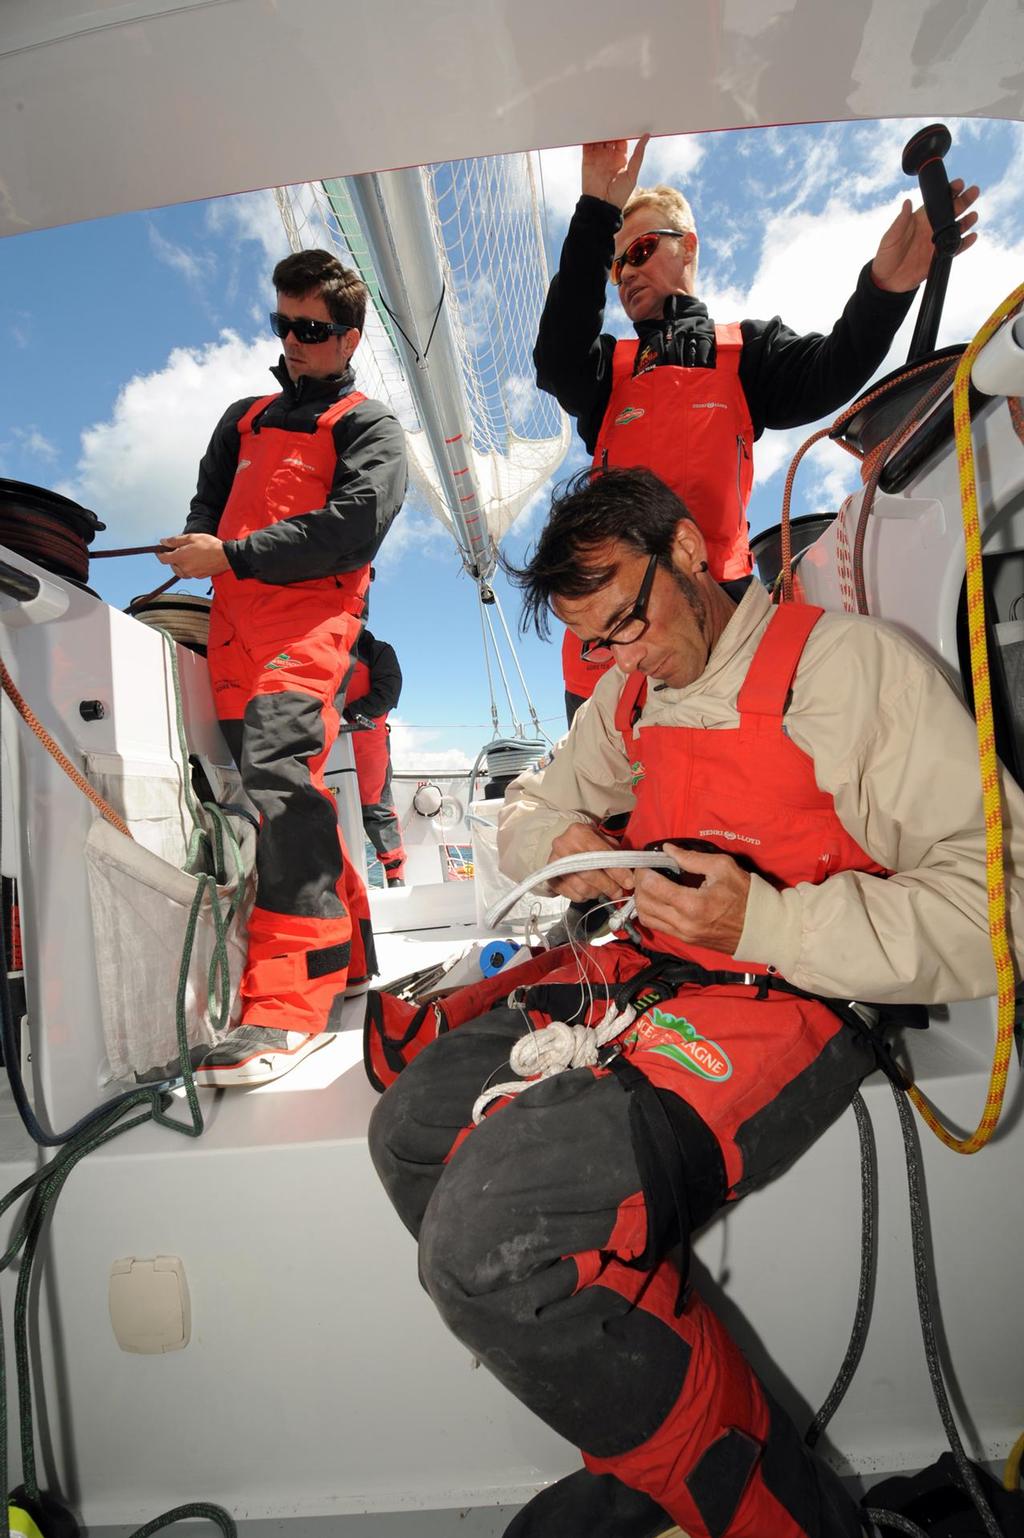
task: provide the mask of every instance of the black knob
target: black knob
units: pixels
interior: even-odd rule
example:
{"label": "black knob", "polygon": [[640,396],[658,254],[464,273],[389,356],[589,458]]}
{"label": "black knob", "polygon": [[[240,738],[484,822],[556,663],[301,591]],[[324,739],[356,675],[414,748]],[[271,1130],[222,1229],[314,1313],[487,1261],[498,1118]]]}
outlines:
{"label": "black knob", "polygon": [[98,699],[82,700],[78,708],[83,721],[95,721],[103,719],[106,714],[105,705]]}
{"label": "black knob", "polygon": [[933,124],[917,132],[905,146],[902,158],[902,166],[904,173],[918,178],[924,204],[931,225],[935,250],[942,255],[952,256],[960,246],[961,234],[957,224],[947,175],[943,160],[951,146],[951,134],[944,124]]}
{"label": "black knob", "polygon": [[951,147],[952,141],[949,129],[944,124],[934,124],[920,130],[911,137],[904,149],[902,159],[902,169],[906,175],[914,176],[919,175],[922,168],[929,160],[936,159],[943,160]]}

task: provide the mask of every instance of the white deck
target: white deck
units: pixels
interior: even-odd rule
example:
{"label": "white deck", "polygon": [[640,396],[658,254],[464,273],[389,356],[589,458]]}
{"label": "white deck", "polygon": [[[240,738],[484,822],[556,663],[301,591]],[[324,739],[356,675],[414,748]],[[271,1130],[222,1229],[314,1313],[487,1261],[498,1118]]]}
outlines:
{"label": "white deck", "polygon": [[[414,1247],[377,1187],[363,1133],[375,1097],[362,1075],[360,1033],[351,1029],[280,1082],[247,1092],[202,1092],[208,1132],[196,1143],[147,1126],[84,1161],[61,1196],[40,1307],[53,1475],[89,1526],[136,1523],[187,1499],[216,1500],[241,1519],[283,1522],[297,1535],[322,1531],[312,1520],[384,1512],[379,1526],[356,1524],[352,1538],[413,1538],[396,1513],[440,1511],[438,1532],[455,1532],[454,1514],[472,1508],[509,1507],[497,1526],[483,1510],[458,1533],[489,1538],[538,1487],[578,1465],[576,1453],[526,1412],[447,1334],[416,1282]],[[860,1213],[857,1143],[852,1115],[847,1115],[785,1177],[711,1224],[697,1245],[705,1292],[719,1305],[767,1378],[804,1423],[826,1392],[845,1348],[856,1296]],[[1005,1280],[1019,1274],[1024,1196],[1011,1139],[1021,1115],[1021,1078],[1014,1066],[1007,1116],[995,1143],[978,1158],[958,1158],[924,1133],[943,1328],[980,1453],[1003,1459],[1020,1429],[1024,1350]],[[864,1091],[878,1133],[881,1173],[878,1287],[871,1336],[858,1376],[832,1428],[839,1467],[865,1475],[926,1464],[943,1450],[943,1438],[928,1386],[914,1303],[902,1154],[889,1087],[876,1075]],[[163,1254],[183,1258],[192,1302],[193,1337],[186,1350],[162,1356],[125,1355],[114,1342],[107,1310],[107,1280],[112,1260]],[[991,1028],[980,1006],[973,1026],[938,1027],[912,1043],[924,1089],[968,1123],[983,1104]],[[417,1515],[415,1532],[432,1532]]]}

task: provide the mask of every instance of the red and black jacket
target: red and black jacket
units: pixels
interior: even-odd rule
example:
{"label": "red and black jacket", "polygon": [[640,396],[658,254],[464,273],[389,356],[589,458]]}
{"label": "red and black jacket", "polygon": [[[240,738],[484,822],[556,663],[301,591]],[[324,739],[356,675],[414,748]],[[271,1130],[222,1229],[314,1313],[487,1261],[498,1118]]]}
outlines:
{"label": "red and black jacket", "polygon": [[[370,563],[402,504],[408,483],[404,430],[382,403],[365,398],[339,419],[332,431],[338,461],[326,505],[225,543],[225,553],[236,577],[283,585],[314,580],[356,570]],[[184,532],[216,533],[239,465],[239,424],[259,396],[233,402],[217,425],[199,468],[197,489]],[[352,368],[334,378],[321,380],[305,376],[293,383],[281,362],[271,371],[282,388],[252,425],[255,432],[265,426],[295,433],[315,433],[320,414],[356,387]]]}

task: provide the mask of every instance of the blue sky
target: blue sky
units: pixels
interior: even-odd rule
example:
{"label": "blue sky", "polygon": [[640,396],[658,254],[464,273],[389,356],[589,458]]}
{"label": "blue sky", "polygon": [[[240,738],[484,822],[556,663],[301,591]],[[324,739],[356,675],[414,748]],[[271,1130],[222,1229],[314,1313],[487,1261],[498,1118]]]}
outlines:
{"label": "blue sky", "polygon": [[[0,374],[0,475],[58,488],[89,505],[109,525],[96,547],[144,543],[180,529],[195,482],[195,468],[214,424],[231,400],[274,387],[266,370],[279,351],[266,325],[271,267],[288,249],[272,197],[258,192],[10,238],[0,243],[0,267],[9,304],[0,334],[5,366]],[[694,206],[701,238],[701,292],[718,320],[779,315],[796,330],[829,330],[909,185],[899,169],[900,148],[916,123],[886,122],[746,131],[657,140],[649,148],[642,181],[681,185]],[[475,593],[446,534],[414,492],[381,552],[371,623],[399,652],[406,680],[393,747],[401,765],[439,769],[472,759],[491,731]],[[940,342],[967,338],[1024,274],[1024,130],[1021,125],[973,120],[954,124],[950,171],[982,185],[980,244],[954,266]],[[777,521],[786,466],[810,428],[765,435],[758,444],[751,522],[754,532]],[[809,455],[798,479],[794,513],[834,509],[857,480],[853,460],[828,445]],[[542,155],[549,264],[553,267],[579,187],[579,151],[566,148]],[[540,716],[554,736],[563,721],[557,649],[527,636],[518,651]],[[163,579],[154,558],[94,563],[91,581],[104,598],[120,606]],[[513,560],[523,559],[549,502],[546,490],[537,494],[504,543]],[[515,629],[519,605],[498,578],[507,617]],[[909,323],[882,371],[906,357]],[[575,440],[558,478],[584,463]],[[611,306],[608,328],[625,331],[624,317]]]}

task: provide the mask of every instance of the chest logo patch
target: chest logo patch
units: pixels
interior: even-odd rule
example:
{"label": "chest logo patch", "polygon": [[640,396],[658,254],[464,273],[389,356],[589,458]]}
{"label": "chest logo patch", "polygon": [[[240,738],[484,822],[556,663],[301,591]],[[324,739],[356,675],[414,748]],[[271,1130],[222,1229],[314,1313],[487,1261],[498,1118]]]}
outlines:
{"label": "chest logo patch", "polygon": [[614,425],[619,426],[624,426],[629,424],[645,415],[644,409],[631,406],[626,406],[618,415],[614,421]]}
{"label": "chest logo patch", "polygon": [[631,788],[635,789],[645,775],[645,768],[643,762],[639,759],[630,764],[631,784]]}
{"label": "chest logo patch", "polygon": [[717,1043],[700,1035],[695,1026],[684,1017],[678,1017],[655,1007],[648,1015],[643,1017],[631,1039],[642,1049],[667,1058],[707,1081],[719,1083],[727,1081],[732,1076],[733,1066],[727,1054]]}

